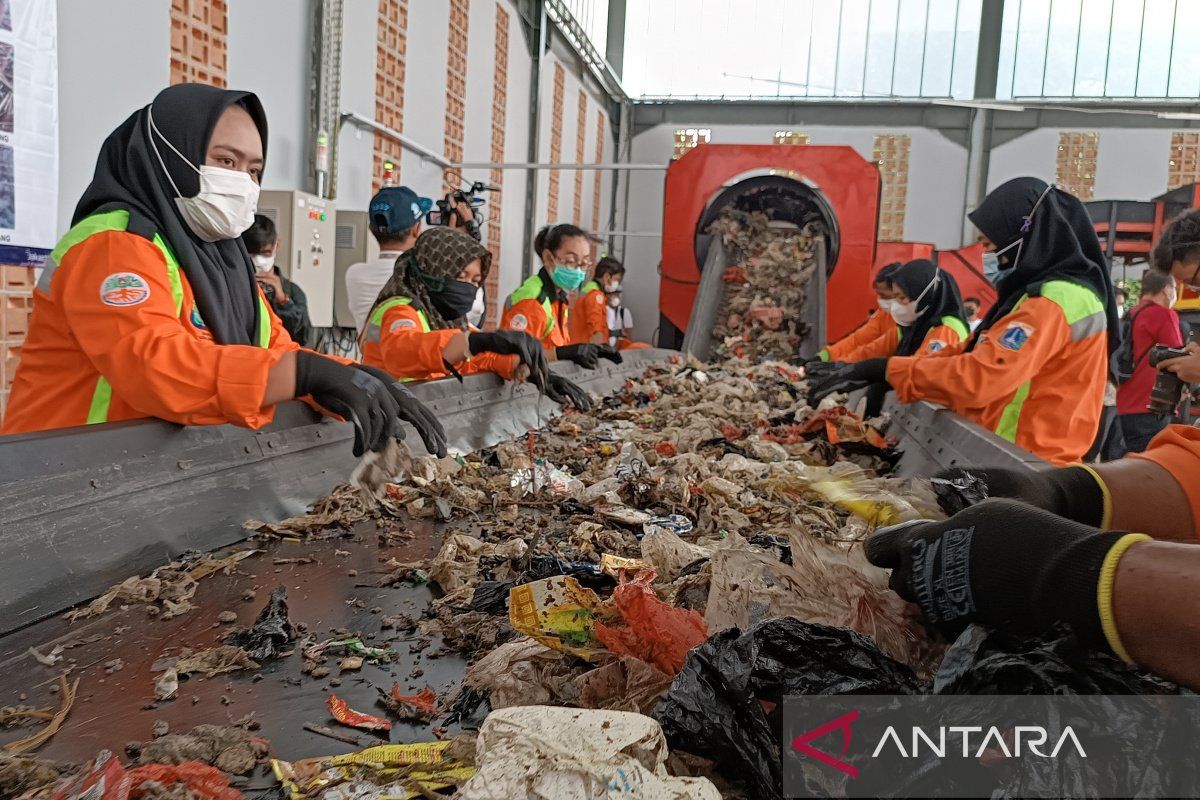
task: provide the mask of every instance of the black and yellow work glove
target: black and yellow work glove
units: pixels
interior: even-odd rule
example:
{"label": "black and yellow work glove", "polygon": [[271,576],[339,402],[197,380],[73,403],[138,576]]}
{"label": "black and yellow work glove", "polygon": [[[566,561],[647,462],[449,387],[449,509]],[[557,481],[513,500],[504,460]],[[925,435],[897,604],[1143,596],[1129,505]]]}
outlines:
{"label": "black and yellow work glove", "polygon": [[928,623],[952,640],[971,622],[1030,636],[1042,633],[1064,621],[1086,647],[1107,648],[1129,661],[1116,631],[1112,606],[1112,587],[1118,561],[1129,546],[1151,538],[1142,534],[1100,530],[1010,499],[987,500],[942,521],[914,521],[879,529],[864,544],[869,562],[892,570],[889,586],[903,598],[920,606]]}
{"label": "black and yellow work glove", "polygon": [[610,345],[606,344],[597,345],[598,349],[598,356],[617,364],[623,363],[623,357],[617,349]]}
{"label": "black and yellow work glove", "polygon": [[816,372],[809,372],[809,386],[808,401],[809,405],[815,407],[826,397],[832,394],[847,392],[862,388],[873,383],[886,383],[887,358],[874,358],[854,363],[829,362],[818,366],[814,365]]}
{"label": "black and yellow work glove", "polygon": [[320,406],[352,423],[355,429],[354,456],[360,456],[368,450],[377,451],[382,449],[393,432],[395,418],[399,412],[397,402],[383,381],[375,375],[306,350],[298,350],[296,354],[296,372],[295,397],[309,396]]}
{"label": "black and yellow work glove", "polygon": [[571,361],[587,369],[595,369],[598,365],[598,361],[600,354],[598,345],[587,343],[560,346],[556,347],[556,359]]}
{"label": "black and yellow work glove", "polygon": [[549,383],[549,367],[544,348],[540,341],[524,331],[499,330],[492,332],[473,332],[468,334],[468,347],[471,353],[490,352],[506,355],[516,355],[521,363],[529,369],[529,379],[542,393],[546,393]]}
{"label": "black and yellow work glove", "polygon": [[982,492],[984,496],[1016,499],[1059,516],[1097,528],[1108,528],[1111,516],[1111,504],[1107,487],[1097,473],[1085,464],[1034,471],[999,467],[952,468],[934,475],[934,486],[944,510],[952,515],[964,504],[959,500],[964,492]]}
{"label": "black and yellow work glove", "polygon": [[418,432],[428,453],[435,455],[440,458],[447,455],[447,436],[441,423],[427,406],[420,401],[401,383],[384,370],[356,363],[353,367],[360,372],[372,376],[382,383],[398,409],[389,417],[393,421],[390,432],[393,438],[405,439],[404,428],[395,422],[396,418],[409,422]]}
{"label": "black and yellow work glove", "polygon": [[554,373],[550,373],[548,389],[545,394],[553,401],[565,406],[569,404],[579,411],[589,411],[592,407],[592,402],[587,392],[576,384],[565,378]]}

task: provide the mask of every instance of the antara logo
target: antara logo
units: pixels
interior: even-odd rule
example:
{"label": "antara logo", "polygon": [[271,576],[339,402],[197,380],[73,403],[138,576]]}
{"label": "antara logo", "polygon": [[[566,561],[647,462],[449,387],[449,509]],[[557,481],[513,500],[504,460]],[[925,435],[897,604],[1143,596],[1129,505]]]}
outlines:
{"label": "antara logo", "polygon": [[[952,735],[961,734],[961,755],[965,758],[981,758],[985,752],[1001,753],[1008,758],[1019,758],[1026,753],[1045,758],[1056,758],[1068,741],[1080,757],[1088,757],[1083,747],[1071,726],[1065,727],[1048,755],[1040,749],[1047,743],[1050,737],[1046,729],[1040,726],[1017,726],[1005,729],[1012,734],[1008,739],[996,726],[985,728],[978,726],[943,726],[938,728],[936,739],[928,734],[923,728],[915,726],[911,729],[910,747],[907,751],[894,726],[888,726],[872,753],[872,758],[878,757],[890,742],[901,757],[908,758],[918,758],[922,745],[937,757],[947,757],[947,731]],[[971,750],[971,734],[982,734],[977,749]]]}
{"label": "antara logo", "polygon": [[[1050,734],[1043,726],[1017,726],[1002,729],[995,726],[940,726],[933,736],[922,727],[913,726],[909,732],[907,749],[895,726],[888,726],[871,752],[872,759],[893,751],[903,758],[918,758],[923,748],[943,759],[953,750],[946,740],[961,737],[961,757],[979,759],[986,753],[1003,755],[1008,758],[1019,758],[1026,754],[1055,759],[1066,746],[1073,747],[1078,756],[1086,758],[1086,753],[1078,737],[1070,726],[1064,728],[1049,754],[1042,749],[1050,740]],[[850,748],[853,724],[860,716],[856,709],[793,738],[791,745],[794,750],[853,778],[860,777],[858,768],[844,760]],[[841,732],[841,745],[839,757],[814,747],[813,742],[833,732]],[[973,740],[978,746],[972,747]]]}

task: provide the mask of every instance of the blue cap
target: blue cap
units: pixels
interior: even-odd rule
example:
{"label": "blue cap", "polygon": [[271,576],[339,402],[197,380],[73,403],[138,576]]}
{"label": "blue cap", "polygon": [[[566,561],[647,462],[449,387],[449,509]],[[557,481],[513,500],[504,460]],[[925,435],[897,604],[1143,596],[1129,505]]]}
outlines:
{"label": "blue cap", "polygon": [[368,210],[370,227],[379,234],[401,234],[413,227],[433,206],[433,200],[418,195],[406,186],[389,186],[383,188],[373,197]]}

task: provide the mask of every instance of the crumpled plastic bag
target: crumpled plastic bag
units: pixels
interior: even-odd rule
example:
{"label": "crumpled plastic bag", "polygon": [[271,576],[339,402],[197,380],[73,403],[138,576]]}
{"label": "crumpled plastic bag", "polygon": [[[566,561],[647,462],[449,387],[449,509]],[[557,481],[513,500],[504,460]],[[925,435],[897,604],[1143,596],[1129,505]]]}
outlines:
{"label": "crumpled plastic bag", "polygon": [[623,656],[617,660],[590,670],[574,680],[578,695],[575,702],[579,707],[636,712],[648,715],[672,683],[672,677],[638,658]]}
{"label": "crumpled plastic bag", "polygon": [[523,637],[498,647],[469,667],[462,683],[465,687],[486,693],[491,707],[497,709],[520,705],[560,703],[570,703],[578,692],[575,682],[588,667],[567,654],[550,648],[532,639]]}
{"label": "crumpled plastic bag", "polygon": [[274,589],[267,604],[260,613],[255,622],[249,629],[235,629],[225,639],[226,644],[242,648],[251,660],[261,663],[265,660],[278,657],[296,637],[296,629],[288,618],[287,595],[286,587],[281,585]]}
{"label": "crumpled plastic bag", "polygon": [[710,632],[731,628],[747,629],[764,620],[780,617],[794,617],[803,621],[853,629],[872,638],[887,653],[911,666],[920,673],[929,673],[942,651],[930,638],[911,607],[888,588],[887,573],[869,564],[858,548],[847,552],[802,533],[791,532],[788,536],[792,565],[783,563],[772,553],[753,547],[727,547],[716,550],[711,557],[712,574],[705,617]]}
{"label": "crumpled plastic bag", "polygon": [[429,563],[429,577],[448,593],[474,582],[478,577],[480,558],[485,556],[515,559],[524,555],[528,548],[523,540],[514,538],[498,545],[484,542],[474,537],[459,533],[455,533],[446,537],[439,552]]}
{"label": "crumpled plastic bag", "polygon": [[706,778],[673,778],[666,771],[667,746],[657,722],[648,717],[628,712],[572,709],[542,706],[523,706],[494,711],[482,725],[477,741],[476,774],[459,789],[459,800],[492,800],[518,798],[529,800],[612,800],[634,798],[641,800],[720,800],[720,794]]}
{"label": "crumpled plastic bag", "polygon": [[722,630],[690,653],[684,666],[653,715],[661,724],[670,746],[716,761],[722,776],[744,783],[750,796],[764,800],[782,799],[778,727],[771,724],[761,701],[767,701],[779,714],[784,694],[910,694],[922,691],[922,685],[910,668],[886,655],[869,639],[851,630],[802,622],[792,618],[778,618],[761,623],[746,632],[736,629]]}
{"label": "crumpled plastic bag", "polygon": [[688,650],[705,640],[708,636],[704,618],[694,611],[672,606],[658,599],[651,585],[655,575],[654,570],[642,570],[630,581],[621,583],[613,592],[613,602],[621,616],[621,621],[608,624],[600,620],[594,622],[595,636],[610,652],[637,657],[668,674],[675,674],[682,666]]}

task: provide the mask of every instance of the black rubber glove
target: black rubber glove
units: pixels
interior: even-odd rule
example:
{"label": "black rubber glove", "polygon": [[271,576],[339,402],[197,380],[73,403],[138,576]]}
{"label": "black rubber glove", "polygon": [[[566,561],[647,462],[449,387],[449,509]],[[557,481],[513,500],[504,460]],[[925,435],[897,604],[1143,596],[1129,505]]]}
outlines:
{"label": "black rubber glove", "polygon": [[560,360],[568,360],[588,369],[594,369],[598,366],[599,346],[587,343],[560,346],[556,348],[556,357]]}
{"label": "black rubber glove", "polygon": [[852,391],[874,383],[886,383],[887,358],[873,358],[851,364],[829,362],[827,370],[822,370],[820,377],[814,379],[810,377],[808,401],[809,405],[815,407],[826,397],[834,393]]}
{"label": "black rubber glove", "polygon": [[619,351],[610,345],[603,344],[598,346],[598,356],[617,364],[623,363],[623,358]]}
{"label": "black rubber glove", "polygon": [[[391,419],[399,418],[412,424],[422,439],[427,452],[440,458],[447,454],[447,438],[443,426],[426,405],[420,401],[400,382],[384,370],[360,364],[354,364],[355,369],[377,378],[383,384],[398,408]],[[404,439],[404,429],[398,424],[392,424],[391,434],[396,438]]]}
{"label": "black rubber glove", "polygon": [[999,497],[1016,499],[1062,517],[1094,527],[1101,527],[1104,523],[1106,489],[1095,474],[1085,467],[1073,466],[1033,471],[997,467],[989,468],[952,468],[941,472],[934,476],[936,490],[944,510],[951,514],[958,509],[954,505],[958,497],[947,503],[946,493],[935,481],[945,481],[956,487],[973,486],[987,497]]}
{"label": "black rubber glove", "polygon": [[836,371],[844,369],[854,365],[841,362],[829,362],[818,360],[807,361],[804,365],[805,375],[812,386],[828,377]]}
{"label": "black rubber glove", "polygon": [[393,421],[398,413],[397,403],[384,382],[374,375],[312,352],[300,350],[296,352],[296,384],[295,393],[297,397],[308,395],[318,404],[352,423],[355,428],[354,456],[360,456],[368,450],[380,451],[395,428]]}
{"label": "black rubber glove", "polygon": [[919,605],[929,623],[951,639],[973,621],[1020,634],[1040,634],[1059,622],[1067,622],[1082,642],[1093,647],[1107,646],[1097,597],[1102,565],[1108,553],[1126,533],[1101,531],[1012,500],[999,499],[982,502],[944,521],[916,521],[879,529],[864,544],[869,562],[892,570],[889,586],[903,598]]}
{"label": "black rubber glove", "polygon": [[549,368],[543,345],[534,337],[523,331],[500,330],[493,332],[473,332],[468,334],[468,347],[472,353],[491,352],[506,355],[517,355],[521,363],[527,366],[530,372],[529,381],[545,394],[549,381]]}
{"label": "black rubber glove", "polygon": [[578,410],[586,412],[592,408],[592,402],[588,394],[578,385],[559,375],[550,372],[548,389],[545,393],[551,400],[565,406],[569,404]]}

